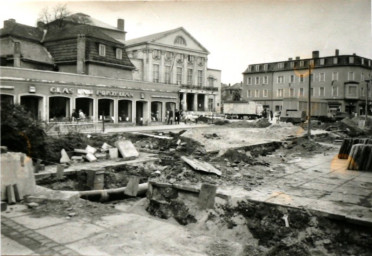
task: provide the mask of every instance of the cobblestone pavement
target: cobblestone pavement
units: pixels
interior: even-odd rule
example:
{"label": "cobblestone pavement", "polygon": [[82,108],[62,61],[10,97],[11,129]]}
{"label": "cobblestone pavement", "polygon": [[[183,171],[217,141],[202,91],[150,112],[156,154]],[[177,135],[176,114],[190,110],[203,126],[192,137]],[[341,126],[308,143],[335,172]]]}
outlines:
{"label": "cobblestone pavement", "polygon": [[44,255],[70,255],[68,256],[77,255],[82,255],[77,252],[66,247],[33,230],[26,227],[4,216],[1,216],[1,234],[7,237],[32,250],[35,254]]}

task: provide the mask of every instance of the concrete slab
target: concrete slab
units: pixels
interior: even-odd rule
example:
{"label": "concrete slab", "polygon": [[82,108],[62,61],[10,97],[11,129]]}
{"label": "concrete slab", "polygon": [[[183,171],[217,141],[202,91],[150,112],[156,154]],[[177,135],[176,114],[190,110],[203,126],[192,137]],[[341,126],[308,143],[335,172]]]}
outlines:
{"label": "concrete slab", "polygon": [[110,159],[117,159],[118,157],[118,149],[116,148],[109,148],[108,151],[109,151],[109,155]]}
{"label": "concrete slab", "polygon": [[137,150],[131,141],[127,140],[122,140],[115,142],[115,145],[118,149],[120,153],[124,159],[133,159],[139,157],[139,154]]}
{"label": "concrete slab", "polygon": [[51,226],[53,225],[65,223],[67,220],[62,218],[58,218],[50,216],[45,216],[41,218],[33,217],[30,215],[27,215],[23,216],[12,218],[12,220],[27,227],[31,229],[38,229]]}
{"label": "concrete slab", "polygon": [[92,224],[81,222],[68,222],[62,224],[43,228],[37,230],[37,232],[48,237],[49,238],[60,243],[64,244],[78,241],[78,240],[86,238],[99,233],[103,231],[103,228],[97,226]]}
{"label": "concrete slab", "polygon": [[28,248],[7,237],[2,235],[1,236],[1,255],[40,255],[38,254],[37,254]]}
{"label": "concrete slab", "polygon": [[1,215],[10,218],[12,218],[20,216],[28,215],[30,213],[26,210],[28,209],[26,205],[20,204],[17,204],[8,206],[7,211],[1,213]]}
{"label": "concrete slab", "polygon": [[322,200],[330,201],[347,203],[356,204],[356,205],[360,203],[361,199],[365,197],[361,196],[360,196],[348,194],[345,192],[332,192],[332,193],[322,198]]}

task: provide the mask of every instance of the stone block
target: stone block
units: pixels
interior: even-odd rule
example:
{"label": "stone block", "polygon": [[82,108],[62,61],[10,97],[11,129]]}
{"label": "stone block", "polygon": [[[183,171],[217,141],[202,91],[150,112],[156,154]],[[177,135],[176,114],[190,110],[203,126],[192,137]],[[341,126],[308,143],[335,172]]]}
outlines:
{"label": "stone block", "polygon": [[[20,194],[24,196],[33,194],[36,186],[34,174],[34,169],[32,159],[27,157],[22,153],[9,152],[1,155],[0,163],[1,165],[1,200],[6,200],[6,186],[9,185],[17,184],[18,188]],[[20,157],[23,154],[23,158]],[[23,159],[23,162],[19,161],[21,160]]]}
{"label": "stone block", "polygon": [[86,155],[88,152],[84,149],[74,149],[74,153]]}
{"label": "stone block", "polygon": [[94,154],[97,159],[106,159],[107,158],[107,154],[105,153],[96,153]]}
{"label": "stone block", "polygon": [[6,188],[6,192],[7,202],[9,205],[17,203],[16,202],[16,201],[14,193],[13,185],[7,185]]}
{"label": "stone block", "polygon": [[134,146],[131,141],[127,140],[121,140],[116,142],[115,141],[115,145],[118,149],[123,158],[127,160],[136,158],[140,155],[139,154],[137,150]]}
{"label": "stone block", "polygon": [[110,159],[117,159],[118,157],[118,149],[116,148],[110,148],[109,151],[109,155]]}
{"label": "stone block", "polygon": [[135,176],[131,176],[133,177],[130,177],[124,192],[125,195],[133,196],[137,196],[139,183],[139,177]]}
{"label": "stone block", "polygon": [[200,209],[212,209],[214,208],[215,198],[216,194],[217,186],[210,184],[202,184],[199,195],[198,204]]}
{"label": "stone block", "polygon": [[57,165],[57,169],[56,174],[57,179],[60,180],[64,178],[64,171],[65,167],[62,165]]}
{"label": "stone block", "polygon": [[65,150],[66,149],[62,149],[61,152],[60,164],[61,163],[69,163],[70,161],[70,159],[68,155]]}
{"label": "stone block", "polygon": [[93,147],[92,147],[89,145],[88,145],[85,150],[86,150],[87,153],[89,154],[89,153],[93,154],[96,153],[97,149]]}
{"label": "stone block", "polygon": [[112,146],[106,143],[103,143],[102,148],[101,146],[101,151],[106,152],[110,149],[113,148]]}
{"label": "stone block", "polygon": [[90,162],[96,161],[97,159],[92,153],[88,153],[88,155],[87,153],[85,158]]}

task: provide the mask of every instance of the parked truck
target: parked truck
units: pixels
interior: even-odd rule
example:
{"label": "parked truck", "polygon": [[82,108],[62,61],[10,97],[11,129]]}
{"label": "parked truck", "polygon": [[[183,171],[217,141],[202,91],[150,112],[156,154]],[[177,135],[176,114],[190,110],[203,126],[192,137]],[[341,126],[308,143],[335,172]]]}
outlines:
{"label": "parked truck", "polygon": [[263,107],[262,104],[259,104],[253,101],[240,101],[238,102],[225,102],[223,106],[224,112],[226,116],[226,118],[231,118],[236,117],[240,119],[244,119],[246,118],[251,119],[255,119],[262,116]]}
{"label": "parked truck", "polygon": [[[282,108],[281,112],[280,121],[284,122],[299,123],[303,122],[307,119],[308,106],[308,102],[309,101],[295,98],[288,98],[283,100]],[[328,112],[328,107],[327,102],[319,100],[311,100],[311,118],[316,119],[322,121],[327,121],[331,118]]]}

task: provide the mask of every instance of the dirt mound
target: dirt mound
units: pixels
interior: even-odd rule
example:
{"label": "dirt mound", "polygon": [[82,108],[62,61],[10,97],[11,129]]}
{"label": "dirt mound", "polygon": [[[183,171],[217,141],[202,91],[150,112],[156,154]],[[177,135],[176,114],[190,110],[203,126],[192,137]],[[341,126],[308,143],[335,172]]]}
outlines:
{"label": "dirt mound", "polygon": [[232,122],[228,124],[229,127],[238,128],[265,128],[270,126],[272,124],[266,118],[262,118],[256,121],[244,121]]}
{"label": "dirt mound", "polygon": [[214,121],[213,124],[218,125],[225,125],[231,123],[227,120],[224,120],[218,119]]}

